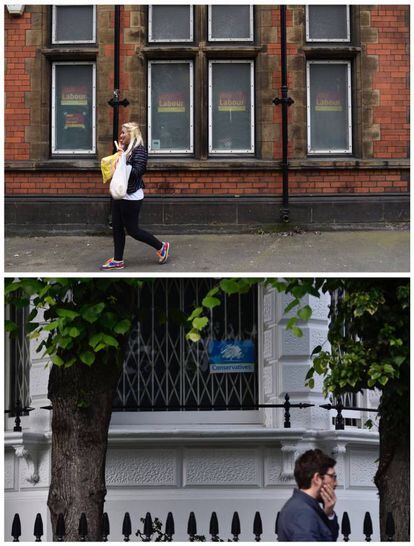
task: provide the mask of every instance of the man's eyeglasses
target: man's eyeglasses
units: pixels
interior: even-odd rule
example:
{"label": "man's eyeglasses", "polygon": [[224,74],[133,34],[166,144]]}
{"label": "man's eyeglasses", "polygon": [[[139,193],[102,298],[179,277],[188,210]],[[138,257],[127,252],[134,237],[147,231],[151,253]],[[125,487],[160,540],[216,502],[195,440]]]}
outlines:
{"label": "man's eyeglasses", "polygon": [[337,474],[335,473],[326,473],[323,475],[326,475],[330,477],[335,480],[337,480]]}

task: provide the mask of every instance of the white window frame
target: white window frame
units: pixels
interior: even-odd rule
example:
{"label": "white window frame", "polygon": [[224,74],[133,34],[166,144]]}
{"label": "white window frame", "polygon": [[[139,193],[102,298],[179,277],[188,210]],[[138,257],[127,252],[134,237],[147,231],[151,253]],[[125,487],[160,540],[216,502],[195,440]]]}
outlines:
{"label": "white window frame", "polygon": [[[56,7],[69,7],[62,4],[58,6],[54,5],[52,7],[52,44],[77,44],[96,43],[96,5],[93,5],[93,40],[80,40],[58,41],[56,38]],[[85,7],[82,5],[76,5],[76,7]]]}
{"label": "white window frame", "polygon": [[[259,408],[255,410],[198,411],[150,411],[136,412],[126,411],[112,412],[111,421],[111,426],[156,425],[176,425],[177,427],[184,425],[188,431],[193,428],[200,429],[200,426],[243,425],[258,425],[263,426],[264,420],[264,408]],[[257,293],[257,313],[258,321],[257,344],[258,342],[257,363],[258,404],[263,404],[263,300],[264,295],[263,288],[263,284],[259,283]]]}
{"label": "white window frame", "polygon": [[187,6],[190,10],[190,39],[157,39],[153,38],[152,33],[152,25],[153,15],[152,11],[153,5],[149,5],[148,10],[148,43],[186,43],[193,42],[194,38],[194,9],[192,5]]}
{"label": "white window frame", "polygon": [[[253,5],[249,6],[250,10],[250,14],[249,18],[250,24],[250,33],[248,38],[212,38],[212,7],[210,4],[208,7],[208,41],[213,42],[250,42],[254,40]],[[231,4],[228,5],[231,7]]]}
{"label": "white window frame", "polygon": [[350,6],[345,4],[346,10],[346,14],[347,34],[347,38],[335,39],[330,38],[316,39],[312,39],[310,36],[310,28],[309,5],[306,5],[306,41],[309,42],[351,42],[350,29]]}
{"label": "white window frame", "polygon": [[[209,136],[208,148],[210,154],[220,154],[224,155],[235,154],[255,154],[255,109],[254,76],[254,60],[210,60],[208,68],[208,114]],[[222,150],[213,149],[213,143],[212,98],[213,83],[212,78],[213,64],[250,64],[250,90],[251,112],[250,149]]]}
{"label": "white window frame", "polygon": [[[338,154],[345,153],[349,154],[352,153],[352,90],[351,67],[351,61],[333,60],[313,60],[307,62],[306,72],[307,76],[307,151],[309,155],[314,154]],[[347,95],[348,101],[348,135],[349,149],[330,149],[312,150],[311,133],[311,115],[310,110],[311,106],[310,101],[310,66],[313,64],[342,64],[347,65],[348,85],[348,91]]]}
{"label": "white window frame", "polygon": [[[193,108],[194,96],[193,61],[191,60],[183,60],[164,60],[148,61],[148,120],[148,152],[155,155],[170,154],[194,154],[194,106]],[[153,64],[189,64],[190,95],[190,148],[185,150],[181,149],[168,149],[156,150],[152,149],[152,97],[151,93],[152,87],[152,83],[151,68]]]}
{"label": "white window frame", "polygon": [[[91,61],[77,62],[66,62],[52,62],[52,114],[51,121],[52,147],[52,155],[90,155],[96,153],[96,63]],[[58,150],[56,147],[56,66],[60,65],[73,66],[84,65],[88,65],[92,66],[92,149],[88,150],[81,150],[77,149],[71,150]]]}

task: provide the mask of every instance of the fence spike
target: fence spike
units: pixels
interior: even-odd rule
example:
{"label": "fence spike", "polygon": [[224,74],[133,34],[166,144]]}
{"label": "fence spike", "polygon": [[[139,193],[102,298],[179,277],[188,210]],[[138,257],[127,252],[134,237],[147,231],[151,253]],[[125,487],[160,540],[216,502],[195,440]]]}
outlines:
{"label": "fence spike", "polygon": [[344,542],[348,542],[349,541],[349,537],[351,533],[351,529],[349,517],[347,512],[345,511],[342,518],[341,525],[341,532],[344,538]]}
{"label": "fence spike", "polygon": [[263,532],[262,522],[261,517],[259,512],[257,511],[255,515],[253,526],[253,532],[255,536],[255,541],[260,541],[261,539],[261,535]]}
{"label": "fence spike", "polygon": [[172,538],[175,533],[175,526],[173,516],[171,512],[169,512],[167,516],[165,527],[165,532],[168,541],[172,541]]}
{"label": "fence spike", "polygon": [[124,541],[126,542],[130,541],[130,538],[129,538],[132,533],[132,527],[131,522],[130,515],[127,511],[124,516],[122,527],[122,534],[124,537]]}
{"label": "fence spike", "polygon": [[387,537],[387,541],[393,541],[395,534],[395,524],[393,516],[391,512],[388,512],[387,515],[385,529],[385,533]]}
{"label": "fence spike", "polygon": [[86,514],[82,513],[80,517],[79,524],[79,528],[78,530],[80,538],[80,541],[86,541],[86,538],[88,534],[88,527],[87,523]]}
{"label": "fence spike", "polygon": [[66,534],[64,517],[62,513],[60,513],[57,520],[56,531],[57,541],[63,541]]}
{"label": "fence spike", "polygon": [[13,542],[19,542],[19,538],[21,535],[21,525],[20,518],[18,513],[16,513],[13,519],[12,526],[11,535],[13,538]]}
{"label": "fence spike", "polygon": [[211,518],[210,519],[209,532],[212,538],[212,541],[218,541],[219,527],[217,516],[216,512],[212,512]]}
{"label": "fence spike", "polygon": [[278,510],[275,522],[275,535],[278,536],[278,531],[279,519],[280,513]]}
{"label": "fence spike", "polygon": [[373,529],[371,517],[369,512],[366,512],[364,519],[363,526],[363,534],[366,536],[365,541],[369,542],[371,541],[371,537],[373,533]]}
{"label": "fence spike", "polygon": [[102,518],[102,540],[103,542],[107,542],[108,541],[107,538],[110,533],[110,527],[108,514],[105,512],[104,511]]}
{"label": "fence spike", "polygon": [[191,512],[189,516],[188,524],[187,529],[187,533],[190,537],[190,541],[194,541],[194,538],[197,533],[197,527],[196,520],[194,512]]}
{"label": "fence spike", "polygon": [[40,513],[39,512],[36,516],[34,527],[34,535],[36,538],[35,542],[41,542],[41,538],[43,534],[43,523],[42,518]]}
{"label": "fence spike", "polygon": [[149,542],[153,533],[153,524],[151,514],[147,511],[144,523],[144,528],[143,532],[146,537]]}
{"label": "fence spike", "polygon": [[239,516],[237,511],[235,511],[233,515],[231,526],[231,533],[233,536],[233,541],[237,542],[239,536],[241,532],[241,529]]}

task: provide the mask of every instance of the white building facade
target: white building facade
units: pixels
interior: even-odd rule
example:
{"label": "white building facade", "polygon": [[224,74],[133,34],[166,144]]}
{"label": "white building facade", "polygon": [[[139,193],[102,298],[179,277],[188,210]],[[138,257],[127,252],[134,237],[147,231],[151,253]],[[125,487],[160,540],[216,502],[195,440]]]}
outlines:
{"label": "white building facade", "polygon": [[[351,520],[351,540],[363,540],[363,521],[365,512],[370,511],[374,526],[373,540],[379,540],[377,491],[373,482],[378,456],[378,435],[376,427],[368,431],[362,424],[376,414],[365,412],[344,413],[346,425],[344,430],[335,430],[334,419],[336,412],[320,408],[325,403],[319,379],[312,391],[304,386],[313,348],[325,342],[329,325],[329,295],[307,299],[314,312],[308,322],[301,325],[303,336],[298,338],[285,328],[289,315],[283,314],[289,299],[271,288],[260,286],[249,295],[228,297],[210,321],[208,339],[251,339],[255,348],[255,371],[248,373],[211,373],[206,357],[207,343],[191,344],[185,340],[182,327],[173,327],[168,308],[185,309],[186,292],[193,303],[206,294],[208,286],[194,279],[157,280],[140,309],[147,309],[146,330],[139,325],[145,321],[139,318],[114,405],[122,404],[126,411],[114,411],[110,427],[106,474],[108,492],[105,505],[111,524],[109,540],[120,541],[123,515],[130,512],[134,535],[147,511],[165,523],[168,512],[172,511],[175,522],[175,540],[188,540],[187,524],[190,511],[195,513],[198,534],[208,537],[210,516],[215,510],[219,523],[219,536],[225,540],[231,538],[230,527],[234,511],[238,511],[241,524],[240,540],[253,540],[253,521],[256,511],[260,512],[263,524],[262,540],[275,541],[275,517],[295,486],[293,470],[295,458],[307,449],[320,448],[337,460],[338,487],[336,511],[340,521],[345,510]],[[52,534],[46,502],[50,480],[51,441],[50,412],[40,407],[49,405],[47,394],[48,364],[35,350],[37,343],[25,340],[17,347],[6,343],[6,410],[12,403],[12,385],[24,383],[32,411],[22,418],[22,432],[13,432],[14,417],[6,417],[5,449],[5,540],[11,540],[11,526],[14,514],[19,513],[22,523],[22,541],[32,541],[35,515],[41,513],[45,527],[44,540],[52,540]],[[314,405],[306,409],[290,408],[291,428],[284,428],[284,408],[251,408],[258,405],[283,404],[287,392],[292,404],[302,402]],[[24,380],[14,377],[13,366],[17,357],[29,363]],[[377,407],[378,400],[366,392],[356,400],[360,407]],[[189,406],[188,410],[164,411],[167,404]],[[164,306],[164,319],[160,321],[155,309]],[[243,406],[250,409],[219,409],[224,405]],[[197,404],[210,409],[190,409]],[[153,411],[141,411],[151,406]]]}

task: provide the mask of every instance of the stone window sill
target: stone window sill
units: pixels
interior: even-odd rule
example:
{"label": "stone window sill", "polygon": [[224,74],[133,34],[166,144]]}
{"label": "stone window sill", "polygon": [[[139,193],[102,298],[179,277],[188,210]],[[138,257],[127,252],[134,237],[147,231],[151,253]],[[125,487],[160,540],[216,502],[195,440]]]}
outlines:
{"label": "stone window sill", "polygon": [[76,61],[83,60],[96,60],[98,53],[98,48],[94,45],[90,47],[81,46],[83,47],[67,47],[45,48],[41,49],[41,53],[47,58],[51,60],[69,60],[73,61],[75,59]]}
{"label": "stone window sill", "polygon": [[342,46],[323,45],[317,44],[319,45],[307,45],[301,48],[304,53],[307,60],[308,59],[352,59],[362,52],[362,47],[350,46]]}
{"label": "stone window sill", "polygon": [[200,46],[174,46],[168,45],[162,46],[158,45],[154,46],[147,46],[137,50],[137,52],[149,59],[194,58],[201,52],[205,54],[207,58],[218,58],[222,59],[241,58],[254,58],[263,50],[263,46],[251,45],[242,45],[236,46],[227,44],[222,46],[200,44]]}

